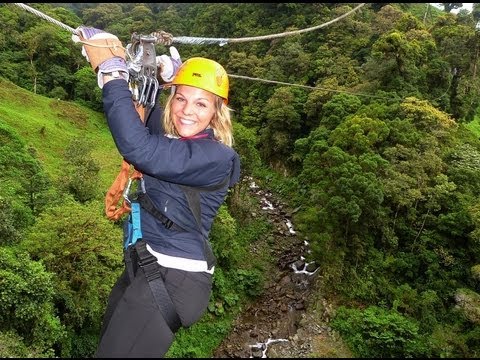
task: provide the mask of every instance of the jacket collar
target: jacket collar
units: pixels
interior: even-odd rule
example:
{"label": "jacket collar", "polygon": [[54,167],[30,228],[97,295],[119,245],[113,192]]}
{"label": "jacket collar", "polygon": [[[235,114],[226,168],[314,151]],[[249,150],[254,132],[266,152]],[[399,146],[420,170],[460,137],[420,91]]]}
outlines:
{"label": "jacket collar", "polygon": [[213,129],[209,128],[207,128],[202,131],[192,136],[184,137],[180,137],[180,140],[192,140],[206,138],[210,139],[214,139],[214,134]]}

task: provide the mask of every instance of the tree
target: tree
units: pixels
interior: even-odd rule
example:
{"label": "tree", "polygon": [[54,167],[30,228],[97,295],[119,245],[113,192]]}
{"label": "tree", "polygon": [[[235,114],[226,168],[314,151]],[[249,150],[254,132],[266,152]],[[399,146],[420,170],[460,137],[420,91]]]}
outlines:
{"label": "tree", "polygon": [[341,306],[332,323],[333,328],[340,332],[345,337],[347,342],[358,357],[377,358],[414,357],[425,357],[428,353],[425,345],[422,341],[419,335],[419,326],[417,322],[407,317],[403,316],[394,310],[389,310],[374,306],[370,306],[363,310],[348,308]]}
{"label": "tree", "polygon": [[[119,22],[126,17],[120,4],[116,3],[102,3],[97,6],[89,8],[84,8],[82,11],[82,16],[83,24],[100,29],[107,31],[110,26]],[[120,36],[120,34],[115,34],[116,36]]]}
{"label": "tree", "polygon": [[321,124],[325,126],[328,130],[333,130],[343,122],[344,122],[349,115],[355,114],[361,105],[361,101],[357,96],[345,94],[338,94],[340,95],[335,95],[323,106],[322,111]]}
{"label": "tree", "polygon": [[330,137],[331,144],[338,147],[352,155],[359,155],[371,152],[377,152],[376,150],[380,148],[387,138],[389,134],[388,126],[382,121],[359,115],[353,115],[348,118],[333,130]]}
{"label": "tree", "polygon": [[241,124],[234,122],[233,126],[234,130],[234,149],[239,153],[242,166],[242,177],[254,176],[255,171],[261,167],[261,161],[260,156],[257,149],[257,144],[258,140],[252,130],[245,127]]}
{"label": "tree", "polygon": [[436,45],[431,35],[424,27],[419,20],[411,15],[406,15],[399,21],[396,29],[381,35],[377,41],[372,45],[372,59],[367,62],[367,74],[370,78],[379,80],[387,90],[396,89],[403,87],[406,94],[414,94],[417,92],[425,92],[426,72],[429,67],[431,59],[435,56]]}
{"label": "tree", "polygon": [[298,138],[302,126],[300,112],[301,112],[302,100],[298,95],[296,91],[286,87],[281,87],[276,89],[274,94],[269,100],[264,108],[265,126],[260,132],[261,146],[261,153],[264,160],[268,160],[271,166],[282,172],[287,171],[284,165],[289,158],[293,148],[294,139]]}
{"label": "tree", "polygon": [[[65,330],[58,317],[54,305],[54,299],[55,293],[53,275],[47,271],[41,262],[33,261],[26,252],[8,247],[0,246],[0,299],[0,324],[1,328],[19,335],[23,339],[23,343],[34,354],[40,357],[49,357],[53,355],[53,349],[65,335]],[[16,337],[7,336],[12,340]]]}
{"label": "tree", "polygon": [[444,11],[448,13],[449,13],[453,10],[455,10],[461,8],[463,5],[463,3],[439,3],[444,7]]}
{"label": "tree", "polygon": [[24,163],[22,167],[25,177],[20,181],[26,193],[27,197],[26,202],[34,215],[38,215],[48,204],[50,201],[49,196],[53,196],[53,193],[49,191],[52,190],[52,184],[50,178],[43,170],[40,162],[37,158],[37,153],[35,148],[29,147],[28,151],[32,157],[30,161]]}
{"label": "tree", "polygon": [[[0,170],[5,174],[9,174],[15,176],[15,181],[11,182],[6,175],[0,175],[1,178],[5,178],[5,182],[4,186],[0,186],[0,194],[7,196],[12,203],[12,207],[17,221],[16,227],[20,229],[29,222],[27,219],[29,215],[38,215],[47,204],[52,184],[50,179],[43,169],[41,163],[37,157],[36,150],[31,147],[26,147],[22,139],[9,128],[0,126],[0,134],[5,139],[4,143],[0,145]],[[19,203],[23,204],[27,209],[19,209]],[[22,217],[18,217],[21,213],[25,213]]]}
{"label": "tree", "polygon": [[42,263],[48,272],[54,274],[53,283],[55,298],[55,306],[62,323],[68,332],[68,336],[60,343],[58,357],[90,357],[93,353],[97,342],[104,310],[110,290],[123,268],[122,255],[122,237],[121,229],[104,217],[102,212],[103,204],[99,202],[91,202],[87,205],[82,205],[68,197],[64,203],[53,206],[43,213],[34,226],[30,228],[19,247],[30,254],[31,258]]}
{"label": "tree", "polygon": [[75,94],[74,98],[82,103],[84,102],[87,106],[97,111],[101,111],[103,106],[102,101],[102,95],[101,91],[98,87],[96,75],[92,70],[90,66],[83,66],[74,74],[76,86],[75,87]]}
{"label": "tree", "polygon": [[91,141],[84,138],[74,138],[65,150],[65,158],[67,165],[65,169],[64,182],[64,187],[74,196],[76,200],[84,203],[93,199],[99,195],[99,188],[100,180],[99,175],[100,167],[91,156],[92,146]]}
{"label": "tree", "polygon": [[480,39],[474,27],[469,24],[460,24],[458,18],[452,14],[438,19],[431,32],[436,42],[439,55],[443,61],[447,62],[451,78],[449,87],[445,91],[445,96],[449,97],[448,107],[442,110],[451,114],[456,119],[468,122],[473,120],[478,104],[478,99],[480,91],[480,81],[477,76],[478,68]]}
{"label": "tree", "polygon": [[11,203],[5,199],[0,196],[0,246],[11,245],[17,242],[20,238],[21,234],[15,223],[15,218],[14,213],[12,210]]}
{"label": "tree", "polygon": [[480,4],[478,3],[473,3],[472,12],[472,16],[474,20],[476,25],[477,25],[480,20]]}

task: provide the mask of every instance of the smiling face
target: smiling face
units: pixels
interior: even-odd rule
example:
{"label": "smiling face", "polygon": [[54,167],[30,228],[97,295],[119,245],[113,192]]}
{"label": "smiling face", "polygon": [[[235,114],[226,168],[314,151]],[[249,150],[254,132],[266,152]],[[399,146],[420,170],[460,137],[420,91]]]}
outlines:
{"label": "smiling face", "polygon": [[174,96],[171,103],[171,111],[175,128],[178,134],[183,137],[187,137],[195,135],[207,128],[214,116],[216,111],[216,95],[213,94],[205,90],[190,86],[184,85],[178,85]]}

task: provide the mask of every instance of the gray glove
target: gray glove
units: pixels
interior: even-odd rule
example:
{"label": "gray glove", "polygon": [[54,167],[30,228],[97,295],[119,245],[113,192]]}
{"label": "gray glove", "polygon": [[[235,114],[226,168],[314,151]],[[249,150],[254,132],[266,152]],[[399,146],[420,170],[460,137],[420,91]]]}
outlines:
{"label": "gray glove", "polygon": [[167,83],[172,81],[175,76],[178,69],[182,64],[179,52],[174,46],[169,47],[170,56],[166,55],[161,55],[156,57],[156,63],[159,70],[160,77]]}

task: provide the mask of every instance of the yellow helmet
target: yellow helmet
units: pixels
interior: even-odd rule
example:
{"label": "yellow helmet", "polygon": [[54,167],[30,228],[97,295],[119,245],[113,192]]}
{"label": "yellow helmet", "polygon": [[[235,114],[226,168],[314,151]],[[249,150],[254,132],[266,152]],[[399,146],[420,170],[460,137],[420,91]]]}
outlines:
{"label": "yellow helmet", "polygon": [[196,87],[210,92],[224,99],[225,104],[228,104],[229,79],[225,70],[218,62],[205,58],[199,57],[195,57],[187,60],[181,65],[172,81],[171,85],[186,85]]}

